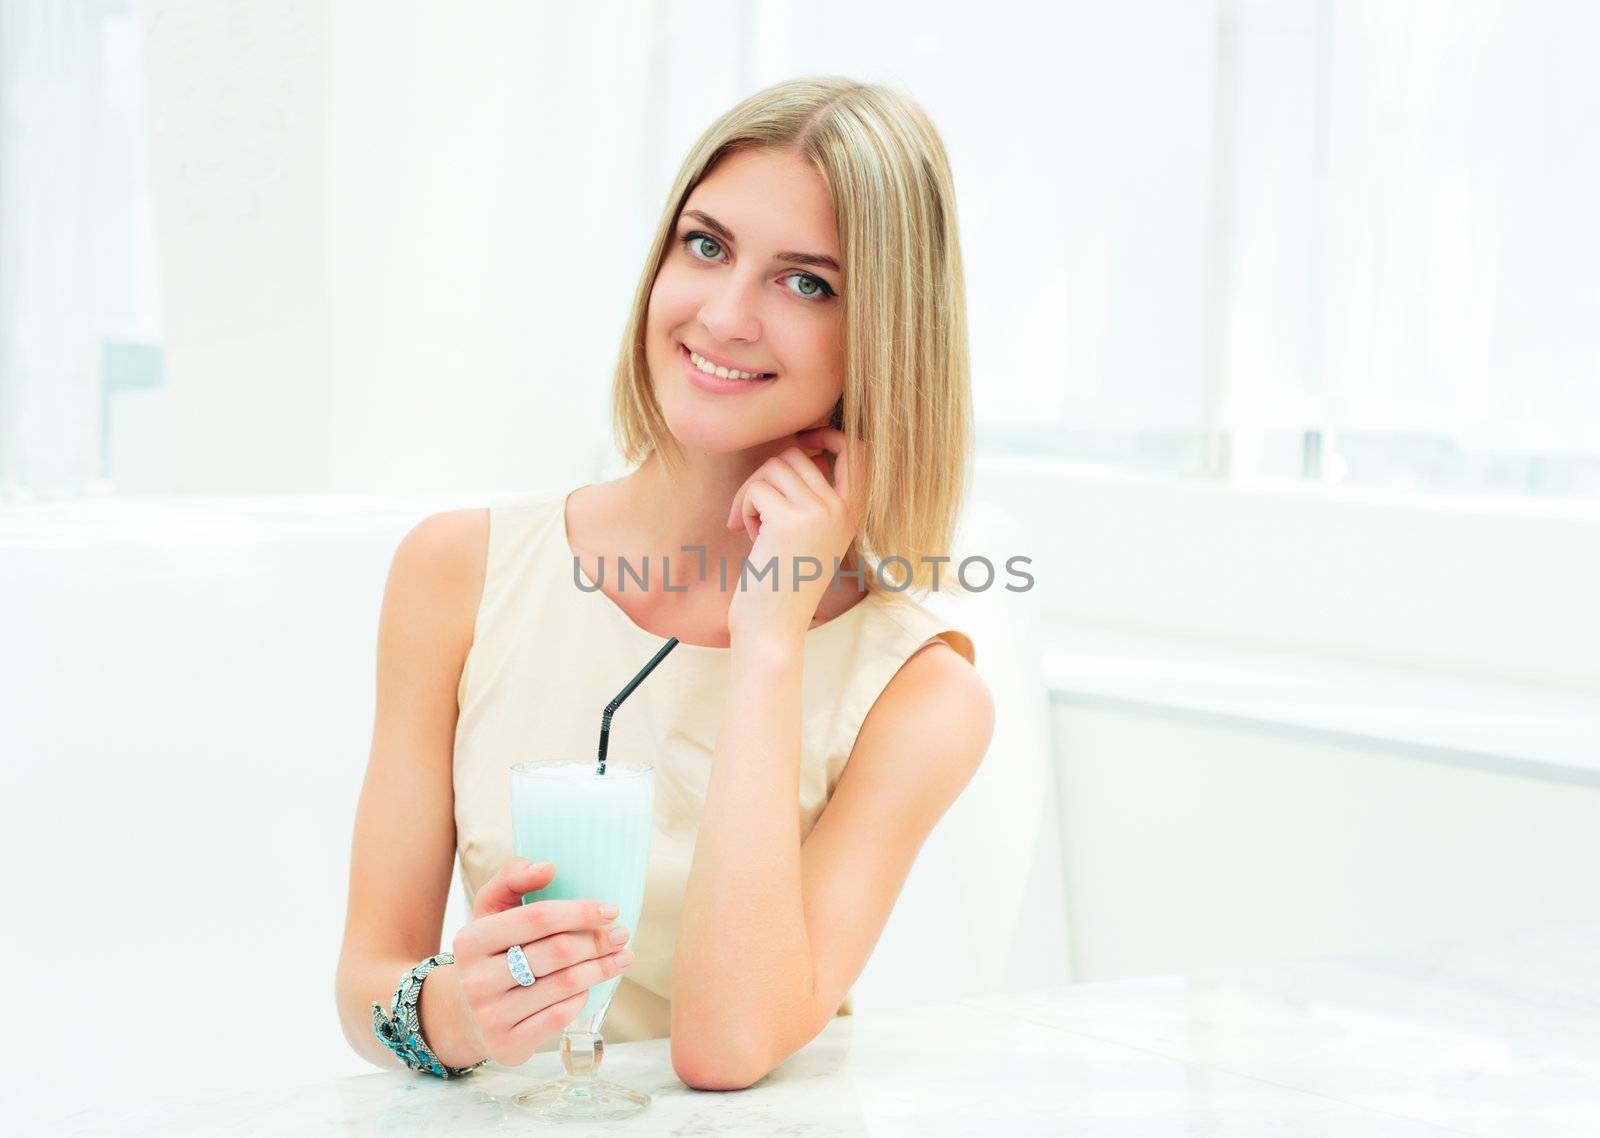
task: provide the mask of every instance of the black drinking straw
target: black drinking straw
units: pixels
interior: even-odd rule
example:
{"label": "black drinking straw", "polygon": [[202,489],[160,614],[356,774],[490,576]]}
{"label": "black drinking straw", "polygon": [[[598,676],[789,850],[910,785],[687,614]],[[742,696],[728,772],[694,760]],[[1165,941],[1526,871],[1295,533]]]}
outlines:
{"label": "black drinking straw", "polygon": [[667,655],[679,642],[676,637],[671,637],[656,653],[652,658],[607,705],[603,712],[599,740],[597,775],[603,776],[606,771],[606,759],[609,729],[612,715],[626,698],[641,682]]}

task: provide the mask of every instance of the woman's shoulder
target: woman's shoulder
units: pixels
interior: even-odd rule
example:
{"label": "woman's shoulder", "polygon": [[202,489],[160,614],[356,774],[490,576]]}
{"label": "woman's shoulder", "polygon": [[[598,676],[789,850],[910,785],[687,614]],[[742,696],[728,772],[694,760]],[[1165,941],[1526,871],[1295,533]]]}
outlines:
{"label": "woman's shoulder", "polygon": [[492,532],[512,521],[521,523],[553,510],[565,498],[561,492],[547,490],[509,492],[490,496],[485,505],[444,510],[428,515],[415,525],[404,540],[412,547],[426,550],[431,558],[462,568],[476,569],[480,575],[488,562]]}
{"label": "woman's shoulder", "polygon": [[489,531],[489,510],[485,507],[470,507],[436,512],[423,518],[403,537],[397,558],[402,555],[422,567],[443,583],[472,584],[475,578],[476,588],[481,589],[487,554]]}
{"label": "woman's shoulder", "polygon": [[491,495],[485,506],[445,511],[432,517],[439,529],[457,544],[459,556],[471,558],[486,570],[497,556],[502,557],[524,545],[531,539],[545,533],[560,515],[567,493],[560,490],[538,489],[509,492]]}
{"label": "woman's shoulder", "polygon": [[545,488],[539,489],[512,491],[491,495],[484,510],[486,517],[528,519],[548,517],[563,507],[568,494],[568,490]]}
{"label": "woman's shoulder", "polygon": [[975,667],[976,655],[971,637],[941,611],[943,599],[882,592],[861,603],[870,606],[849,665],[850,677],[840,694],[840,754],[853,755],[869,717],[876,726],[891,725],[891,736],[902,723],[948,722],[950,714],[963,724],[975,726],[982,722],[984,708],[990,704],[988,689]]}
{"label": "woman's shoulder", "polygon": [[942,610],[945,601],[932,594],[919,597],[904,593],[876,591],[860,604],[873,606],[867,616],[884,632],[880,639],[886,651],[903,654],[913,654],[933,640],[941,641],[948,646],[969,665],[975,665],[976,657],[975,646],[970,636],[959,627],[959,621],[948,616]]}
{"label": "woman's shoulder", "polygon": [[486,588],[495,547],[504,547],[517,533],[529,531],[533,523],[549,514],[564,501],[564,493],[545,490],[515,492],[492,496],[487,505],[438,511],[421,519],[402,540],[400,554],[427,576],[432,591],[449,610],[460,613],[469,636]]}
{"label": "woman's shoulder", "polygon": [[[486,509],[455,509],[428,514],[404,535],[393,554],[383,592],[383,625],[399,622],[413,630],[399,640],[406,645],[446,645],[458,663],[464,661],[472,642],[475,617],[484,589],[487,569],[488,521]],[[385,637],[380,632],[380,650]]]}

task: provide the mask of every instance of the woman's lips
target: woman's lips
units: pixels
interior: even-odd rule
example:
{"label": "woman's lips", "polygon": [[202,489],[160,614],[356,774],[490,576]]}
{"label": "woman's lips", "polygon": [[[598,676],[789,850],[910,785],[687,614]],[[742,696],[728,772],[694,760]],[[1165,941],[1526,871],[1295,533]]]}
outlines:
{"label": "woman's lips", "polygon": [[686,346],[679,344],[678,348],[687,376],[691,382],[702,389],[717,393],[735,393],[749,390],[770,383],[772,379],[752,379],[746,380],[722,379],[701,371],[693,362]]}

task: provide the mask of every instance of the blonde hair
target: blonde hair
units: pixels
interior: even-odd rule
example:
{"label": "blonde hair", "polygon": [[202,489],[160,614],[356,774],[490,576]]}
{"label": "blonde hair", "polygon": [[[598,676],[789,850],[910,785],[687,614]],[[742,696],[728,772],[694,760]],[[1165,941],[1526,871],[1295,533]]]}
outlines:
{"label": "blonde hair", "polygon": [[[940,137],[921,108],[896,90],[834,76],[795,78],[750,95],[710,125],[685,158],[661,215],[632,306],[613,383],[613,434],[624,460],[637,464],[658,448],[669,462],[677,449],[650,384],[644,340],[649,297],[687,197],[725,155],[747,149],[789,150],[810,161],[822,176],[832,201],[841,251],[845,377],[834,426],[868,445],[868,468],[852,489],[862,506],[862,526],[851,548],[860,561],[902,557],[883,569],[893,592],[927,593],[934,568],[925,558],[949,556],[962,503],[969,488],[973,437],[964,289],[952,176]],[[939,565],[940,592],[954,592],[955,566]],[[866,586],[880,592],[876,572],[866,573]]]}

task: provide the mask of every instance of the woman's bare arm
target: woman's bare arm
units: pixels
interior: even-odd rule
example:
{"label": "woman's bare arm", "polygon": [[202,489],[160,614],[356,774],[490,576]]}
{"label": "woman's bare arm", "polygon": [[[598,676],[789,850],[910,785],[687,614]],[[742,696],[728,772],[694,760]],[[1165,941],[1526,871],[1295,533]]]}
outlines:
{"label": "woman's bare arm", "polygon": [[803,648],[736,656],[685,895],[673,969],[671,1048],[673,1067],[686,1084],[701,1090],[737,1090],[752,1085],[822,1031],[863,969],[927,835],[973,776],[992,738],[993,700],[978,672],[952,647],[941,643],[915,651],[882,691],[865,718],[836,789],[814,827],[802,842],[795,813],[799,790]]}
{"label": "woman's bare arm", "polygon": [[[452,770],[458,684],[470,645],[485,572],[488,538],[488,510],[470,509],[432,514],[412,529],[399,544],[390,568],[379,621],[374,735],[354,825],[346,925],[336,976],[336,1002],[343,1032],[356,1052],[382,1067],[399,1068],[403,1064],[373,1033],[371,1005],[375,1000],[387,1011],[390,997],[406,969],[438,951],[456,847]],[[450,1066],[468,1066],[487,1054],[458,988],[453,967],[436,968],[424,982],[418,1010],[426,1040],[441,1061]]]}

